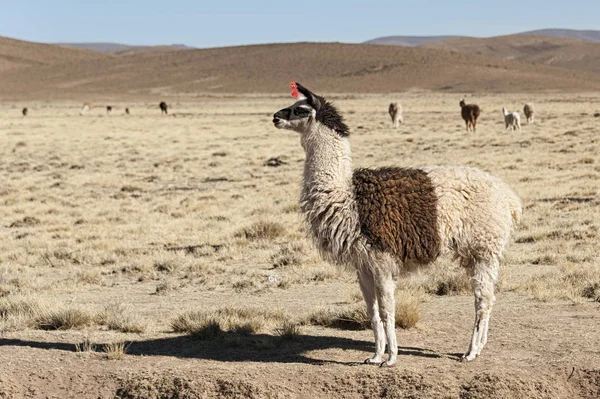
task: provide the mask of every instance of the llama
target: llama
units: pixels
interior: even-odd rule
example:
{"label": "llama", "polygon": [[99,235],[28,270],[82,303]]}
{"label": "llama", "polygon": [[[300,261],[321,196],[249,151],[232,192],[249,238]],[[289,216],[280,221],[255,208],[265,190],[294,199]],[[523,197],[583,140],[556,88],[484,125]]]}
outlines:
{"label": "llama", "polygon": [[397,128],[399,125],[399,123],[403,123],[403,114],[402,116],[403,111],[402,106],[398,103],[390,103],[388,111],[392,120],[394,128]]}
{"label": "llama", "polygon": [[129,108],[125,108],[125,113],[126,115],[130,115],[130,111]]}
{"label": "llama", "polygon": [[534,107],[532,103],[528,103],[526,104],[525,104],[523,109],[524,115],[525,115],[527,120],[527,124],[532,123],[534,123],[535,117],[535,111]]}
{"label": "llama", "polygon": [[159,107],[161,109],[161,113],[164,114],[168,114],[168,107],[166,103],[164,102],[160,102]]}
{"label": "llama", "polygon": [[504,116],[505,126],[505,130],[509,130],[510,129],[514,131],[518,128],[519,130],[521,129],[520,120],[520,116],[518,112],[509,112],[504,106],[502,110]]}
{"label": "llama", "polygon": [[112,111],[112,106],[108,105],[110,106],[106,106],[106,109],[107,115],[110,115]]}
{"label": "llama", "polygon": [[91,103],[84,103],[80,111],[80,115],[84,115],[90,111],[92,107]]}
{"label": "llama", "polygon": [[[273,123],[276,128],[297,131],[306,154],[300,203],[307,222],[307,228],[322,256],[334,263],[353,266],[357,271],[360,286],[371,322],[376,344],[375,355],[364,362],[390,366],[396,365],[398,349],[395,331],[395,277],[400,271],[431,263],[443,253],[452,253],[469,274],[475,298],[475,323],[469,348],[462,358],[469,362],[479,355],[487,341],[488,324],[495,300],[494,291],[503,252],[509,243],[511,232],[521,219],[521,203],[516,194],[501,180],[475,168],[455,166],[436,166],[413,169],[400,168],[360,169],[353,170],[348,128],[339,112],[331,103],[297,83],[292,82],[293,97],[303,96],[292,105],[274,114]],[[388,359],[383,359],[387,339]]]}
{"label": "llama", "polygon": [[461,108],[461,114],[466,124],[466,128],[467,132],[471,129],[474,133],[476,131],[476,127],[477,119],[479,116],[481,111],[479,106],[475,104],[466,104],[463,98],[459,103]]}
{"label": "llama", "polygon": [[28,115],[28,108],[26,107],[22,109],[22,114],[24,117]]}

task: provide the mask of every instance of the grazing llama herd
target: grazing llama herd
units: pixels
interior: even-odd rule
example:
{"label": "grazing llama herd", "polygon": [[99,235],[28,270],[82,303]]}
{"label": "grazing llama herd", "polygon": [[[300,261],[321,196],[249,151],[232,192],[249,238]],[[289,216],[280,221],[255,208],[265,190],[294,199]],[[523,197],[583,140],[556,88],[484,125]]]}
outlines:
{"label": "grazing llama herd", "polygon": [[[353,169],[348,127],[339,111],[325,98],[315,94],[298,83],[291,82],[292,94],[297,100],[294,104],[275,113],[272,121],[276,128],[292,130],[299,134],[301,145],[306,153],[300,198],[301,210],[306,219],[307,227],[321,255],[334,263],[350,266],[356,270],[375,338],[375,354],[364,362],[386,366],[395,366],[398,350],[395,329],[395,277],[403,270],[411,270],[430,264],[443,254],[451,254],[465,269],[470,279],[475,299],[475,321],[468,349],[462,359],[469,362],[479,356],[486,343],[490,317],[495,301],[495,288],[498,278],[500,263],[513,231],[521,219],[522,207],[519,197],[503,181],[476,168],[463,166],[431,166],[419,168],[388,167],[373,169]],[[479,108],[471,106],[467,115],[474,131]],[[391,104],[390,112],[395,123],[400,108]]]}

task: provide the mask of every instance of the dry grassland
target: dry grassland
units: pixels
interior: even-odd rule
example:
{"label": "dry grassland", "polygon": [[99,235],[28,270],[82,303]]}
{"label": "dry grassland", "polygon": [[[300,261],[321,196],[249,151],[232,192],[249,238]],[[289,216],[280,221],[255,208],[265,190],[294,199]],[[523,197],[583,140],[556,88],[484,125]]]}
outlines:
{"label": "dry grassland", "polygon": [[[275,130],[270,123],[272,113],[292,103],[290,97],[204,97],[191,102],[171,102],[169,116],[161,116],[157,101],[131,104],[111,103],[114,113],[107,117],[103,106],[79,117],[80,102],[0,104],[0,361],[13,365],[0,371],[0,398],[33,392],[32,397],[80,392],[81,397],[289,397],[303,393],[312,397],[554,397],[592,397],[600,392],[599,306],[600,298],[600,141],[600,95],[555,94],[482,96],[474,99],[483,109],[476,134],[465,132],[456,95],[413,92],[395,96],[349,95],[334,98],[351,127],[355,166],[472,164],[505,179],[523,199],[524,219],[504,262],[488,346],[479,360],[466,366],[456,362],[456,354],[466,349],[472,321],[472,301],[466,277],[446,258],[424,272],[399,281],[398,328],[400,357],[397,369],[384,371],[352,363],[368,357],[373,345],[355,275],[322,262],[308,241],[297,203],[304,156],[296,133]],[[501,107],[520,111],[527,100],[536,103],[536,123],[516,132],[505,132]],[[386,111],[391,99],[403,103],[405,124],[393,130]],[[29,107],[29,117],[20,116],[23,106]]]}

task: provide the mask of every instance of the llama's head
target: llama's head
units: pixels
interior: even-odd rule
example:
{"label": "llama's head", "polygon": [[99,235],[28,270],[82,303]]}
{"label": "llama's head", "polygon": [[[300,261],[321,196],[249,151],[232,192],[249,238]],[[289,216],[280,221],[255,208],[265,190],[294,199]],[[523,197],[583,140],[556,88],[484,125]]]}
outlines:
{"label": "llama's head", "polygon": [[503,115],[508,115],[508,111],[504,106],[502,109]]}
{"label": "llama's head", "polygon": [[298,83],[292,82],[290,86],[293,89],[292,96],[299,98],[294,104],[275,113],[273,117],[273,123],[276,128],[292,130],[302,134],[309,132],[320,124],[325,126],[340,137],[347,137],[349,134],[349,129],[343,121],[343,118],[336,108],[324,98],[313,93],[309,90]]}
{"label": "llama's head", "polygon": [[459,104],[461,108],[465,107],[466,105],[465,101],[466,100],[462,99]]}

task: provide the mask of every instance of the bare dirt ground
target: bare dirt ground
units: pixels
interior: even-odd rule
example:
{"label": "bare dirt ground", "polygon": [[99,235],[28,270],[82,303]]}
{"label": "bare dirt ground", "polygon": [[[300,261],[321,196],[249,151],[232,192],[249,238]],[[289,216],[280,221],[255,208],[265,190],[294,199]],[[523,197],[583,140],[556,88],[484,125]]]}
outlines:
{"label": "bare dirt ground", "polygon": [[[375,348],[370,330],[338,327],[335,314],[362,306],[354,273],[322,263],[307,239],[297,205],[304,154],[295,133],[275,130],[270,123],[272,113],[292,103],[290,97],[201,97],[192,102],[171,102],[171,115],[161,117],[157,101],[112,104],[114,111],[109,117],[99,105],[88,116],[78,116],[81,101],[1,104],[0,114],[0,398],[194,398],[199,397],[278,398],[382,397],[397,398],[592,398],[600,397],[600,259],[597,252],[600,223],[600,116],[600,94],[495,95],[472,98],[484,109],[476,133],[466,133],[455,95],[413,92],[401,95],[346,95],[333,98],[351,126],[355,166],[469,164],[504,178],[522,198],[525,218],[505,258],[487,346],[481,357],[470,363],[461,363],[458,356],[466,350],[473,321],[473,301],[461,272],[446,258],[424,272],[399,281],[399,295],[417,320],[415,328],[397,329],[400,352],[398,366],[389,370],[361,364]],[[500,108],[521,111],[524,101],[534,101],[537,111],[536,123],[516,132],[505,132]],[[392,100],[402,102],[406,123],[394,130],[385,110]],[[31,113],[24,119],[19,111],[26,105]]]}

